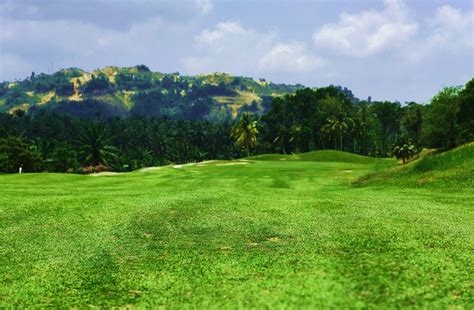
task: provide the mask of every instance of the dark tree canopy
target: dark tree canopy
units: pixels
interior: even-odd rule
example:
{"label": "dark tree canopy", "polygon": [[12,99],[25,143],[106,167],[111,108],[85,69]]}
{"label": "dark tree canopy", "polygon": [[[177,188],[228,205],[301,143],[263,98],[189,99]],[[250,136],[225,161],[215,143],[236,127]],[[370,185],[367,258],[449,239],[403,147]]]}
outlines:
{"label": "dark tree canopy", "polygon": [[[74,68],[60,71],[52,75],[33,74],[27,79],[14,83],[0,83],[1,110],[10,113],[0,113],[0,172],[16,172],[21,164],[25,171],[90,172],[102,169],[126,171],[148,166],[214,159],[230,159],[252,153],[294,153],[325,149],[335,149],[369,156],[386,157],[395,155],[404,161],[424,147],[446,149],[474,140],[474,78],[463,87],[448,87],[443,89],[426,105],[410,102],[402,105],[398,102],[359,100],[347,88],[331,86],[312,89],[271,83],[261,79],[259,83],[244,77],[235,78],[227,75],[213,75],[203,78],[182,77],[177,73],[164,75],[152,72],[143,65],[125,69],[113,68],[95,72],[89,80],[83,79],[84,71]],[[239,110],[227,103],[243,91],[251,92],[252,101],[243,104]],[[35,92],[62,94],[45,104],[34,104],[38,97]],[[275,95],[280,89],[289,89],[291,93]],[[127,95],[132,105],[124,101]],[[122,100],[116,105],[113,100]]]}

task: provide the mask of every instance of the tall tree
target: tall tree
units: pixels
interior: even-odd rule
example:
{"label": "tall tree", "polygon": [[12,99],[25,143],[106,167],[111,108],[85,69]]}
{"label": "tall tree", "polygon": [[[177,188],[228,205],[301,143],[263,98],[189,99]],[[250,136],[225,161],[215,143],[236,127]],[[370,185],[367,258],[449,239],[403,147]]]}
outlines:
{"label": "tall tree", "polygon": [[112,160],[116,159],[117,149],[110,144],[110,139],[104,126],[99,123],[93,123],[84,129],[79,138],[80,154],[85,165],[90,165],[95,166],[100,165],[109,166]]}
{"label": "tall tree", "polygon": [[257,127],[257,121],[253,120],[251,115],[247,112],[242,114],[239,122],[232,128],[231,135],[235,141],[236,145],[246,150],[247,156],[250,156],[250,150],[256,146],[257,142],[257,136],[258,132]]}
{"label": "tall tree", "polygon": [[456,145],[456,139],[458,135],[458,128],[457,123],[460,106],[459,94],[461,89],[458,87],[445,87],[438,94],[431,99],[430,103],[427,107],[425,118],[425,124],[423,134],[425,142],[428,146],[449,149]]}
{"label": "tall tree", "polygon": [[[364,101],[359,103],[355,111],[355,114],[353,118],[352,131],[354,142],[354,146],[358,142],[360,149],[360,153],[363,155],[367,155],[367,146],[369,123],[369,104]],[[354,152],[356,152],[355,147],[354,148]]]}
{"label": "tall tree", "polygon": [[404,130],[415,143],[415,144],[419,145],[420,143],[421,132],[423,120],[423,106],[414,102],[409,102],[403,109],[403,115],[401,120],[401,124]]}
{"label": "tall tree", "polygon": [[399,131],[400,127],[400,111],[401,105],[397,102],[390,102],[387,101],[383,102],[374,102],[372,107],[378,121],[380,129],[380,144],[383,157],[388,155],[388,147],[395,138]]}
{"label": "tall tree", "polygon": [[343,151],[343,136],[347,131],[349,127],[349,123],[351,122],[351,119],[343,116],[344,115],[339,115],[339,117],[329,119],[327,124],[323,126],[322,130],[333,135],[334,135],[335,147],[336,150],[337,148],[337,142],[339,142],[339,150]]}
{"label": "tall tree", "polygon": [[474,141],[474,78],[467,83],[459,95],[459,102],[460,106],[459,108],[458,119],[459,129],[457,143],[463,143],[471,141]]}
{"label": "tall tree", "polygon": [[328,115],[328,119],[326,124],[322,127],[322,131],[330,134],[334,135],[335,143],[335,149],[337,149],[337,142],[339,142],[339,148],[342,152],[343,148],[343,138],[344,134],[348,131],[349,127],[352,123],[352,119],[347,116],[347,113],[342,102],[338,97],[328,96],[324,99],[320,101],[323,109]]}

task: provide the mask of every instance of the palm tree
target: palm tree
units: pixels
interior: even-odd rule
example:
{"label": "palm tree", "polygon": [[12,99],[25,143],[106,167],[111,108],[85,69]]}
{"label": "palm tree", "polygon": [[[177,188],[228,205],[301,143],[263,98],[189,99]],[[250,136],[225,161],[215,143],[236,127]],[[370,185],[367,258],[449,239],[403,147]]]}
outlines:
{"label": "palm tree", "polygon": [[411,157],[413,157],[417,152],[415,145],[410,141],[412,140],[405,138],[407,137],[402,137],[398,139],[398,140],[394,145],[392,149],[392,152],[394,156],[398,159],[402,159],[404,165]]}
{"label": "palm tree", "polygon": [[273,141],[274,144],[278,142],[280,143],[280,147],[283,154],[286,154],[285,143],[286,130],[284,126],[280,125],[279,125],[276,130],[276,136]]}
{"label": "palm tree", "polygon": [[232,128],[231,133],[231,138],[235,139],[235,143],[240,147],[246,150],[247,156],[250,156],[250,149],[256,146],[257,142],[256,136],[258,133],[257,125],[257,121],[252,120],[252,116],[247,112],[243,113],[239,122]]}
{"label": "palm tree", "polygon": [[368,118],[369,112],[369,107],[366,103],[362,103],[359,110],[358,115],[358,121],[359,119],[358,125],[358,129],[361,140],[361,154],[367,156],[367,130],[369,122]]}
{"label": "palm tree", "polygon": [[294,149],[296,152],[300,152],[299,151],[300,138],[302,130],[302,126],[297,124],[295,124],[291,126],[290,131],[291,137],[289,141],[289,142],[294,144]]}
{"label": "palm tree", "polygon": [[80,153],[85,165],[90,165],[94,166],[101,165],[109,166],[110,161],[116,158],[117,149],[109,144],[109,138],[105,129],[101,124],[93,124],[87,127],[86,127],[80,136],[78,142],[80,145]]}
{"label": "palm tree", "polygon": [[337,135],[333,125],[334,121],[333,119],[329,119],[327,123],[321,128],[322,133],[323,133],[329,136],[329,137],[333,135],[334,135],[334,149],[337,149]]}
{"label": "palm tree", "polygon": [[337,148],[337,138],[339,138],[339,144],[340,148],[339,148],[342,152],[343,148],[343,134],[347,131],[349,127],[349,123],[352,123],[352,119],[345,117],[342,113],[335,116],[337,117],[331,118],[329,119],[327,124],[326,124],[322,127],[322,131],[329,134],[334,134],[335,148],[336,150]]}

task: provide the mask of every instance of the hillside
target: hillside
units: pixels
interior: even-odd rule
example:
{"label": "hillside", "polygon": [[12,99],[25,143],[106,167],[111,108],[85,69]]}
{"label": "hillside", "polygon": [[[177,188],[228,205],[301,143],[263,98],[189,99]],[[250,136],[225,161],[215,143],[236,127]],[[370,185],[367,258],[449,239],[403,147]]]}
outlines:
{"label": "hillside", "polygon": [[178,73],[165,74],[150,71],[144,64],[132,67],[124,68],[111,66],[89,72],[76,68],[63,69],[51,75],[43,74],[35,75],[20,81],[0,83],[0,112],[14,113],[19,110],[31,113],[44,109],[81,117],[94,118],[99,112],[102,117],[137,115],[189,119],[207,119],[212,120],[235,117],[244,111],[260,114],[268,110],[272,98],[301,89],[304,85],[293,85],[279,84],[251,78],[219,73],[191,76],[183,76]]}
{"label": "hillside", "polygon": [[367,164],[372,164],[384,162],[386,163],[390,163],[393,161],[390,159],[381,159],[370,157],[360,155],[346,152],[334,150],[319,150],[315,151],[297,154],[286,155],[280,154],[265,154],[248,157],[247,159],[267,161],[298,161],[321,162],[339,162],[344,163]]}
{"label": "hillside", "polygon": [[474,143],[469,143],[452,150],[436,154],[429,153],[417,160],[411,162],[406,165],[396,167],[365,176],[354,183],[357,185],[387,185],[400,186],[423,187],[434,187],[451,189],[454,188],[474,188]]}

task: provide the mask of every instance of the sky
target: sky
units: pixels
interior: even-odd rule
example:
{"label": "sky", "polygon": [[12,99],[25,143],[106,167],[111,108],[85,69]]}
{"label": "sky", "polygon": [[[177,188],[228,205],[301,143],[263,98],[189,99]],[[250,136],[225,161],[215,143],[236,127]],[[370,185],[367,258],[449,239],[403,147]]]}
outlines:
{"label": "sky", "polygon": [[426,102],[443,87],[463,85],[474,76],[474,9],[473,0],[207,0],[0,0],[0,81],[22,79],[36,73],[70,67],[77,67],[89,71],[107,66],[131,66],[143,63],[152,70],[166,73],[179,72],[183,75],[219,72],[260,78],[279,83],[299,83],[311,87],[320,87],[333,84],[348,87],[358,97],[364,99],[371,95],[373,100],[409,101]]}

